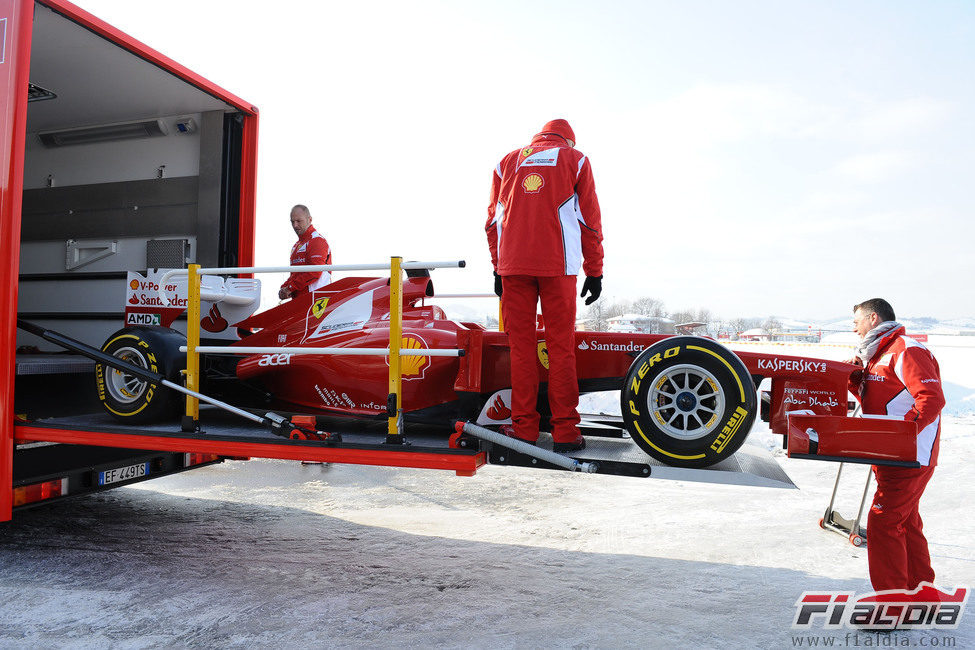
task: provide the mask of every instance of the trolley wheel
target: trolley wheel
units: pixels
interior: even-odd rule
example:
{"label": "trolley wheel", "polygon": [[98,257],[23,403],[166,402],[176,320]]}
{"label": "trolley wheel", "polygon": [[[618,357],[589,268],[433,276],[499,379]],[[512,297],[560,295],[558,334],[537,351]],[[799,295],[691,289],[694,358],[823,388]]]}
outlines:
{"label": "trolley wheel", "polygon": [[625,378],[621,394],[621,408],[626,428],[637,445],[651,456],[669,465],[694,468],[707,467],[728,458],[742,445],[750,430],[757,411],[756,389],[747,368],[733,352],[712,340],[693,336],[678,336],[662,340],[646,349],[634,360]]}
{"label": "trolley wheel", "polygon": [[824,518],[820,518],[818,522],[819,527],[822,529],[826,529]]}
{"label": "trolley wheel", "polygon": [[849,538],[852,545],[859,548],[865,545],[866,541],[861,535],[855,533],[851,533]]}
{"label": "trolley wheel", "polygon": [[[96,364],[96,387],[99,399],[105,409],[113,417],[126,423],[143,423],[178,417],[183,403],[178,392],[166,389],[140,378],[101,364]],[[180,372],[185,368],[185,356],[179,352],[179,347],[185,344],[185,337],[177,331],[160,327],[127,327],[112,334],[102,347],[102,351],[124,361],[162,375],[176,384],[180,381]]]}

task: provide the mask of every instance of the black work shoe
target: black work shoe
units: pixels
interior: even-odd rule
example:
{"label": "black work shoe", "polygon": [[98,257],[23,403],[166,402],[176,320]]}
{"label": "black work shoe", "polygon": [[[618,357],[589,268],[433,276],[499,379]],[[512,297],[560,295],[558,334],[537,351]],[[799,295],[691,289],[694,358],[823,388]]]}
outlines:
{"label": "black work shoe", "polygon": [[587,446],[584,438],[580,433],[574,441],[568,442],[555,442],[553,445],[553,451],[559,453],[563,453],[581,450]]}

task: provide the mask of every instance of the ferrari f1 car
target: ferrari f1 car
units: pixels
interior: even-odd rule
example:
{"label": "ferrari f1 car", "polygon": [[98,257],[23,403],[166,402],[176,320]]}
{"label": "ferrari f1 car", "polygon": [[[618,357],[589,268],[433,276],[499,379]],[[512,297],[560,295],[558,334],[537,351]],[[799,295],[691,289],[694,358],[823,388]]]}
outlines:
{"label": "ferrari f1 car", "polygon": [[[576,360],[580,392],[620,391],[621,425],[640,449],[663,463],[685,467],[708,467],[732,455],[743,443],[758,415],[768,422],[773,433],[790,434],[790,413],[798,411],[806,418],[792,428],[795,455],[879,458],[885,453],[883,445],[868,448],[855,442],[863,429],[848,415],[848,380],[857,367],[832,360],[734,351],[707,337],[576,331]],[[250,353],[203,357],[201,390],[244,407],[282,409],[292,413],[378,419],[389,414],[389,357],[351,355],[358,348],[387,348],[390,340],[390,282],[388,278],[347,277],[254,316],[254,280],[226,280],[247,286],[204,287],[203,330],[227,338],[227,353],[237,348],[338,348],[351,354]],[[440,306],[428,303],[435,295],[428,271],[411,272],[402,285],[402,349],[460,351],[460,356],[403,356],[401,404],[408,426],[449,425],[459,419],[490,427],[511,422],[508,335],[474,323],[448,319]],[[132,278],[128,306],[128,323],[155,322],[160,325],[130,325],[109,337],[101,350],[179,382],[187,357],[178,349],[186,344],[185,335],[166,327],[182,309],[162,308],[137,287],[146,278]],[[116,418],[132,424],[177,415],[180,395],[128,374],[99,366],[96,389],[103,406]],[[547,402],[545,388],[549,363],[543,322],[539,321],[537,359],[541,388],[538,406],[546,428]],[[760,400],[756,390],[764,378],[772,381]],[[891,429],[869,422],[872,436]]]}

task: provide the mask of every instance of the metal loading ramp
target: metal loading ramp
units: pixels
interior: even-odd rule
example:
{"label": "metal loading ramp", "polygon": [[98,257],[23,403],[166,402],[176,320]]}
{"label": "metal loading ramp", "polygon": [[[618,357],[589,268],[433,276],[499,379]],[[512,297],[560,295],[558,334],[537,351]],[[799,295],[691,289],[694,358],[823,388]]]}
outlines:
{"label": "metal loading ramp", "polygon": [[[798,489],[769,451],[757,445],[746,442],[733,456],[708,468],[694,469],[669,466],[647,455],[621,430],[585,422],[580,426],[586,439],[586,449],[565,454],[580,461],[593,462],[598,466],[596,473],[704,483],[792,489]],[[514,451],[496,446],[486,445],[490,464],[558,469]],[[551,435],[542,432],[537,443],[540,448],[552,450]]]}
{"label": "metal loading ramp", "polygon": [[[326,426],[330,432],[343,434],[339,443],[284,439],[259,426],[210,407],[202,407],[200,420],[201,430],[195,433],[180,432],[178,424],[166,423],[135,426],[121,424],[104,413],[67,417],[46,418],[17,425],[19,437],[24,440],[85,444],[116,445],[142,448],[209,451],[223,455],[316,460],[459,470],[472,473],[486,460],[489,464],[517,466],[539,469],[562,469],[537,459],[485,441],[453,448],[448,445],[449,431],[444,427],[408,426],[405,435],[407,445],[385,445],[385,431],[383,422],[356,423],[347,419],[335,419]],[[577,460],[595,463],[600,474],[718,484],[795,489],[795,485],[767,449],[747,443],[733,456],[709,468],[693,469],[672,467],[652,459],[633,443],[623,430],[604,420],[600,422],[584,421],[581,426],[587,442],[586,450],[564,454]],[[537,447],[552,450],[552,437],[543,431]]]}

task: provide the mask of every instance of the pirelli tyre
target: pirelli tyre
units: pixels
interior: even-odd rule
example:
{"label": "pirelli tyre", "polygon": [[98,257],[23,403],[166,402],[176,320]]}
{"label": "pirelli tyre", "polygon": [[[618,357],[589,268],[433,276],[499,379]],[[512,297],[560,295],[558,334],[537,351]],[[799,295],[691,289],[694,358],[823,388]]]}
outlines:
{"label": "pirelli tyre", "polygon": [[626,427],[635,443],[651,456],[669,465],[694,468],[707,467],[731,456],[743,443],[753,423],[757,408],[756,391],[749,372],[739,358],[725,347],[709,339],[691,336],[667,338],[644,350],[631,365],[621,392],[621,408]]}
{"label": "pirelli tyre", "polygon": [[[134,424],[177,418],[184,404],[181,394],[138,377],[100,364],[96,364],[96,387],[99,400],[108,413],[118,420]],[[158,373],[174,383],[180,383],[180,373],[185,367],[185,354],[179,352],[179,347],[185,344],[185,336],[175,330],[159,327],[127,327],[112,334],[102,347],[102,351],[129,363]]]}

